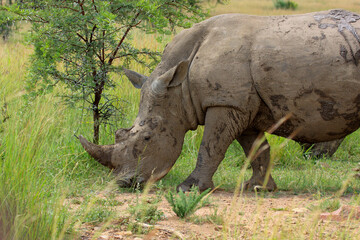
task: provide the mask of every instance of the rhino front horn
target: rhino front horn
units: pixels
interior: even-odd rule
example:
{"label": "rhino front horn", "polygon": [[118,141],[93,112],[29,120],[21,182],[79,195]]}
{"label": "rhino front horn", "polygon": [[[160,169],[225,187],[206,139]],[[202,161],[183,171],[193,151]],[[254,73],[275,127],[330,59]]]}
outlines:
{"label": "rhino front horn", "polygon": [[114,148],[114,145],[97,145],[92,143],[88,141],[81,135],[79,135],[79,139],[84,149],[97,161],[101,164],[110,168],[114,167],[111,162],[111,159]]}

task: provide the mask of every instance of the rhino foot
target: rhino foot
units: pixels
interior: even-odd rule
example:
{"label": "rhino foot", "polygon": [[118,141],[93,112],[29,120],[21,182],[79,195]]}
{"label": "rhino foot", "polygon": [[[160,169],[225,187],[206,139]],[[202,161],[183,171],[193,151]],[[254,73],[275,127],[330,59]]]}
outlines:
{"label": "rhino foot", "polygon": [[271,191],[275,191],[277,190],[277,186],[270,174],[267,184],[265,185],[267,186],[263,186],[264,184],[264,178],[262,177],[256,177],[252,176],[251,179],[243,183],[244,189],[246,190],[255,191],[262,190]]}
{"label": "rhino foot", "polygon": [[204,191],[209,188],[213,189],[214,187],[214,185],[212,181],[202,181],[193,177],[189,176],[184,182],[177,186],[177,188],[176,188],[178,192],[181,191],[186,192],[190,191],[190,190],[193,186],[198,187],[200,192]]}

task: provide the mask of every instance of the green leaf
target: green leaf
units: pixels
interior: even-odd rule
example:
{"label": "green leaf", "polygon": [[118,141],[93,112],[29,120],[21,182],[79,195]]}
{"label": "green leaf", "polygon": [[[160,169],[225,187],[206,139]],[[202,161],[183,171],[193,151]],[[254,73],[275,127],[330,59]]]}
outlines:
{"label": "green leaf", "polygon": [[174,192],[169,191],[167,196],[166,194],[165,196],[167,200],[178,217],[183,218],[189,216],[195,212],[195,211],[201,207],[200,203],[204,198],[210,192],[210,188],[206,190],[200,194],[198,192],[198,188],[194,187],[192,187],[188,193],[183,193],[185,192],[179,191],[175,197],[173,193]]}

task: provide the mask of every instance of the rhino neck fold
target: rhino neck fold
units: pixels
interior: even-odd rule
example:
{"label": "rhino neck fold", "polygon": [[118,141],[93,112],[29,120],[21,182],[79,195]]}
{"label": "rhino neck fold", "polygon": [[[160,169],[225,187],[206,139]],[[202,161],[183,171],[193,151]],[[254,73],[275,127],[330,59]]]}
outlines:
{"label": "rhino neck fold", "polygon": [[185,120],[188,122],[188,129],[185,130],[195,130],[199,124],[202,124],[202,119],[204,118],[204,114],[199,110],[196,109],[201,109],[200,105],[196,107],[190,92],[189,85],[189,74],[188,76],[182,85],[182,97]]}

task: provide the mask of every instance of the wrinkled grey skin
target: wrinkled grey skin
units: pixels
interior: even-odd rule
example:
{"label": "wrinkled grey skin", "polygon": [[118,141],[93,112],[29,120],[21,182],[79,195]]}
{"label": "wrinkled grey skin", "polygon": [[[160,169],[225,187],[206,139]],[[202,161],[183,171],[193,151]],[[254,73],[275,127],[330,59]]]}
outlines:
{"label": "wrinkled grey skin", "polygon": [[[141,87],[141,97],[139,113],[131,129],[121,129],[116,132],[116,144],[98,147],[80,136],[80,141],[88,153],[102,164],[114,169],[115,173],[122,175],[121,185],[126,186],[134,182],[140,183],[149,180],[157,180],[165,176],[177,159],[181,151],[185,133],[189,130],[196,129],[198,125],[205,125],[204,133],[197,160],[196,168],[178,188],[186,191],[194,184],[201,190],[214,187],[212,177],[223,158],[228,147],[236,138],[248,156],[256,138],[262,135],[283,117],[291,113],[291,117],[273,133],[286,138],[296,131],[294,141],[311,143],[331,141],[342,138],[359,128],[360,120],[360,68],[358,64],[360,57],[360,49],[359,38],[355,30],[360,28],[360,16],[343,10],[333,10],[322,12],[289,16],[260,17],[235,14],[216,16],[183,31],[166,47],[161,62],[150,76],[146,77],[129,70],[124,71],[135,86]],[[253,175],[245,186],[249,188],[263,184],[269,163],[269,148],[265,148],[252,162]],[[271,174],[266,186],[270,191],[277,188]],[[261,145],[267,145],[266,141]]]}

